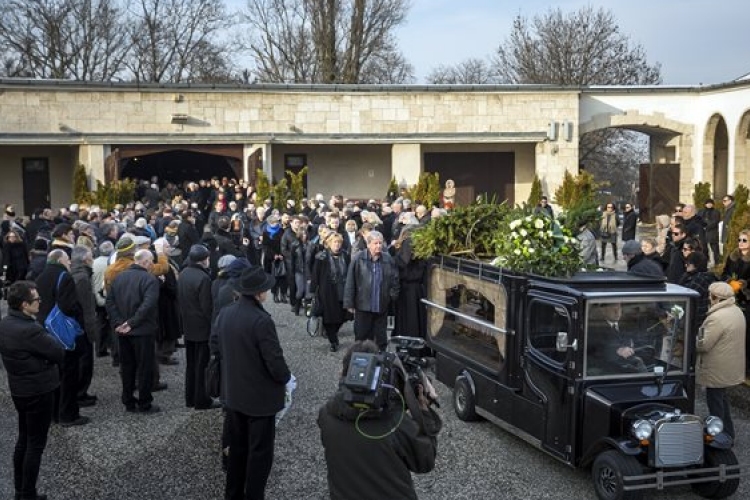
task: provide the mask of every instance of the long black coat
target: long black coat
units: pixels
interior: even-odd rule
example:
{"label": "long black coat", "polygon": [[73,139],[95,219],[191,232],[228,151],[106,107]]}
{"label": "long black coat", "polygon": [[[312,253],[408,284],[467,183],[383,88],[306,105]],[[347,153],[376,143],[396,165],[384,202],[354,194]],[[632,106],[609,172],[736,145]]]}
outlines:
{"label": "long black coat", "polygon": [[3,264],[7,266],[6,275],[6,280],[12,283],[16,281],[25,279],[29,265],[29,260],[28,247],[24,241],[19,241],[12,243],[4,243],[2,252]]}
{"label": "long black coat", "polygon": [[[37,319],[41,325],[45,323],[44,322],[56,303],[63,313],[76,319],[80,325],[84,325],[83,310],[77,298],[76,288],[74,280],[70,272],[62,264],[47,264],[42,272],[36,280],[38,292],[41,298]],[[62,272],[67,273],[60,281],[59,291],[57,287],[58,278]]]}
{"label": "long black coat", "polygon": [[346,311],[343,307],[343,300],[339,300],[335,279],[345,280],[347,271],[350,263],[348,254],[341,252],[339,258],[345,259],[344,275],[335,277],[330,264],[330,254],[327,249],[316,254],[314,261],[313,270],[311,278],[310,289],[316,295],[320,305],[322,314],[322,322],[325,324],[343,324],[346,320]]}
{"label": "long black coat", "polygon": [[131,329],[129,336],[157,336],[159,329],[158,309],[159,293],[159,280],[144,268],[133,263],[130,267],[118,274],[113,281],[107,294],[106,306],[112,327],[115,328],[127,322]]}
{"label": "long black coat", "polygon": [[635,240],[636,235],[637,217],[635,211],[631,209],[631,210],[623,212],[622,235],[622,240],[624,241]]}
{"label": "long black coat", "polygon": [[249,416],[271,416],[283,409],[285,397],[285,385],[291,377],[291,373],[286,363],[273,320],[270,315],[254,297],[240,296],[237,301],[221,310],[214,326],[221,358],[221,393],[224,399],[225,407]]}
{"label": "long black coat", "polygon": [[186,341],[205,342],[209,340],[213,308],[211,292],[211,281],[208,271],[197,264],[190,264],[180,274],[178,282],[178,300],[184,336]]}
{"label": "long black coat", "polygon": [[427,261],[413,258],[411,238],[406,238],[396,252],[395,259],[399,271],[400,287],[399,297],[396,302],[396,311],[394,335],[422,337],[426,336],[426,307],[420,300],[426,297],[426,279]]}
{"label": "long black coat", "polygon": [[157,340],[161,341],[170,340],[176,340],[180,337],[182,333],[177,294],[178,270],[177,264],[170,259],[170,263],[169,270],[160,284],[159,303],[159,319],[160,327]]}
{"label": "long black coat", "polygon": [[32,318],[12,309],[6,318],[0,321],[0,352],[7,374],[10,392],[14,396],[25,397],[43,394],[53,391],[60,386],[58,365],[62,364],[65,353],[64,348],[38,323]]}

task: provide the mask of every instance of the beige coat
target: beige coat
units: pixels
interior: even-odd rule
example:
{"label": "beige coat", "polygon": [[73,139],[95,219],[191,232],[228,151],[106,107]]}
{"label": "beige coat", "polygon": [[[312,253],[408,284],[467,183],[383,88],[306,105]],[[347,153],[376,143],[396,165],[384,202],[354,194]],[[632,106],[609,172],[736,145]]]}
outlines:
{"label": "beige coat", "polygon": [[697,374],[699,384],[711,388],[723,388],[741,384],[745,379],[745,346],[746,324],[744,315],[740,308],[735,305],[735,301],[733,297],[712,305],[709,309],[703,325],[703,335],[697,338],[697,351],[699,355]]}

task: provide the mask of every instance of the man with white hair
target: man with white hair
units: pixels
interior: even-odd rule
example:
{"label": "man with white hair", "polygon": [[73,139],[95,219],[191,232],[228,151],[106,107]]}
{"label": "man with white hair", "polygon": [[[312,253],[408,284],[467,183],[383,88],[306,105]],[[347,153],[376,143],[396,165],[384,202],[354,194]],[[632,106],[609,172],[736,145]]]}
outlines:
{"label": "man with white hair", "polygon": [[[149,272],[154,264],[152,251],[140,248],[134,255],[134,263],[114,278],[108,293],[106,303],[112,326],[118,337],[120,353],[122,388],[122,402],[128,412],[155,413],[161,410],[153,404],[152,387],[155,362],[155,337],[159,330],[158,314],[159,280]],[[138,391],[138,399],[133,395],[137,385]]]}
{"label": "man with white hair", "polygon": [[348,270],[344,293],[343,306],[354,314],[354,331],[356,340],[374,340],[382,352],[387,348],[387,317],[390,304],[398,298],[400,288],[398,271],[394,260],[387,252],[383,252],[384,243],[382,234],[377,231],[371,231],[366,239],[367,245],[367,251],[360,252],[352,259]]}

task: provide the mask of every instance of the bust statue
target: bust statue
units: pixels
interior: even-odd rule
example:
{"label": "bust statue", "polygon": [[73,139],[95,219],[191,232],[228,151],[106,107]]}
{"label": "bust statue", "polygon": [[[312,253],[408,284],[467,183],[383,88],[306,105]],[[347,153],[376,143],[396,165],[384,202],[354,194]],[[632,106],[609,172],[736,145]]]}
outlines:
{"label": "bust statue", "polygon": [[454,182],[451,178],[445,181],[445,188],[443,191],[443,207],[446,209],[453,209],[455,202],[455,197],[456,191]]}

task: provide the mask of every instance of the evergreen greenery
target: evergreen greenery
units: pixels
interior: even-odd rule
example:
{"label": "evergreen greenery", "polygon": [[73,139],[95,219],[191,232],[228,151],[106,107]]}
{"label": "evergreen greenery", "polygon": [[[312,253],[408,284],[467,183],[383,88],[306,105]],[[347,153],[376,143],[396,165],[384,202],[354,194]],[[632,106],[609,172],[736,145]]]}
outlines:
{"label": "evergreen greenery", "polygon": [[694,185],[693,204],[696,208],[696,210],[700,210],[701,207],[703,207],[706,199],[712,198],[712,190],[710,182],[700,182]]}
{"label": "evergreen greenery", "polygon": [[539,178],[535,173],[532,184],[530,193],[526,204],[532,207],[536,207],[540,202],[542,195],[543,197],[541,180]]}
{"label": "evergreen greenery", "polygon": [[73,200],[78,204],[87,204],[91,203],[93,194],[89,188],[88,181],[88,177],[85,166],[83,164],[79,164],[74,168],[73,191]]}
{"label": "evergreen greenery", "polygon": [[561,185],[555,192],[555,203],[565,210],[580,205],[582,200],[594,200],[596,189],[600,186],[594,182],[593,175],[587,171],[580,172],[577,176],[573,176],[570,172],[566,171]]}
{"label": "evergreen greenery", "polygon": [[438,202],[439,202],[441,193],[438,173],[423,172],[420,175],[418,183],[411,189],[410,198],[415,204],[422,204],[429,208]]}
{"label": "evergreen greenery", "polygon": [[301,201],[304,197],[304,188],[305,178],[309,167],[305,166],[296,174],[290,171],[285,171],[290,180],[290,194],[295,203],[295,212],[299,212],[302,210]]}
{"label": "evergreen greenery", "polygon": [[393,196],[394,199],[399,196],[399,187],[395,177],[392,177],[389,183],[385,198],[387,199]]}
{"label": "evergreen greenery", "polygon": [[737,241],[740,231],[750,228],[750,211],[748,207],[748,202],[749,192],[747,187],[740,183],[735,190],[734,195],[734,200],[735,206],[729,226],[729,232],[723,250],[723,261],[737,246]]}
{"label": "evergreen greenery", "polygon": [[270,199],[271,195],[271,186],[270,182],[268,178],[263,170],[259,168],[256,172],[256,206],[262,206],[265,200]]}
{"label": "evergreen greenery", "polygon": [[283,213],[286,209],[286,202],[288,198],[287,182],[286,179],[283,179],[273,185],[272,190],[274,199],[273,206],[281,212]]}

